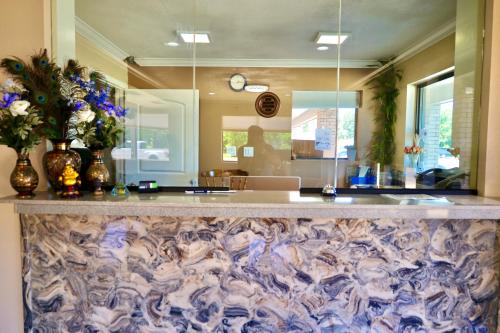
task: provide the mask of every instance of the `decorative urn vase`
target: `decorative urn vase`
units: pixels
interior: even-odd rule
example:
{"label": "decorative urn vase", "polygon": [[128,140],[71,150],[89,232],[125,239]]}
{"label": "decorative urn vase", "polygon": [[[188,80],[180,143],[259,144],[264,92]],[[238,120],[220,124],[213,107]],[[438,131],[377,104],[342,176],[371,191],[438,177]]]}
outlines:
{"label": "decorative urn vase", "polygon": [[34,196],[33,191],[37,188],[39,180],[38,174],[32,166],[29,157],[29,153],[17,152],[18,156],[15,167],[10,176],[10,182],[12,187],[18,192],[17,197],[22,198],[30,198]]}
{"label": "decorative urn vase", "polygon": [[67,164],[71,165],[78,173],[80,171],[81,163],[80,155],[76,152],[70,149],[71,140],[64,140],[51,140],[53,150],[45,153],[43,157],[43,166],[49,182],[51,186],[55,191],[59,191],[62,189],[62,185],[58,180]]}
{"label": "decorative urn vase", "polygon": [[86,179],[92,191],[95,196],[102,196],[104,193],[102,186],[109,182],[110,176],[109,172],[103,161],[103,150],[99,149],[91,149],[92,159],[90,165],[86,173]]}

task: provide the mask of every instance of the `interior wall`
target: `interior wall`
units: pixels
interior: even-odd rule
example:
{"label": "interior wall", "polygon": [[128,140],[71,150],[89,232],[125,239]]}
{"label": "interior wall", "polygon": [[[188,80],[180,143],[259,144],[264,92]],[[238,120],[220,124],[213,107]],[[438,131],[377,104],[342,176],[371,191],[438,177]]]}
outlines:
{"label": "interior wall", "polygon": [[401,63],[396,66],[402,70],[402,79],[399,84],[400,94],[397,100],[397,117],[395,138],[396,146],[396,155],[394,161],[394,167],[400,170],[404,169],[404,145],[411,145],[413,138],[414,121],[416,109],[415,108],[416,97],[412,92],[412,87],[415,83],[424,79],[432,75],[454,66],[455,35],[452,34]]}
{"label": "interior wall", "polygon": [[83,65],[98,71],[106,75],[106,76],[111,83],[121,87],[128,87],[128,67],[122,59],[118,59],[102,50],[89,40],[78,33],[76,33],[76,57],[81,65]]}
{"label": "interior wall", "polygon": [[[23,332],[23,321],[21,259],[21,244],[19,216],[15,214],[13,205],[7,204],[0,204],[0,324],[0,333]],[[43,48],[50,46],[50,0],[23,0],[21,1],[3,1],[0,13],[0,31],[5,40],[0,45],[0,58],[15,55],[27,60],[29,56]],[[16,161],[16,153],[11,149],[0,145],[0,197],[16,193],[10,187],[9,178]],[[41,165],[41,157],[46,148],[41,144],[31,155],[31,160],[40,177],[40,184],[38,190],[46,190],[46,182]],[[6,78],[5,73],[0,73],[0,81],[3,82]]]}
{"label": "interior wall", "polygon": [[481,79],[484,17],[484,0],[457,0],[457,7],[455,53],[454,107],[453,114],[452,139],[454,147],[460,147],[460,168],[470,174],[470,184],[473,189],[477,187],[478,132],[478,128],[480,91],[476,91],[481,87]]}
{"label": "interior wall", "polygon": [[500,0],[488,0],[486,8],[486,27],[484,57],[482,94],[481,103],[481,112],[479,137],[478,190],[480,195],[492,197],[500,197],[500,148],[499,144],[500,140],[500,33]]}
{"label": "interior wall", "polygon": [[[292,90],[336,90],[336,69],[298,68],[222,68],[202,67],[196,69],[196,81],[200,94],[200,171],[205,171],[213,169],[237,169],[237,162],[223,162],[222,157],[222,120],[224,116],[257,116],[255,109],[255,100],[258,94],[245,92],[233,92],[228,85],[229,77],[235,73],[241,73],[246,77],[249,83],[270,85],[270,91],[277,94],[281,102],[280,110],[277,117],[286,117],[288,122],[287,129],[291,130]],[[326,181],[332,181],[334,166],[333,161],[305,160],[296,160],[289,162],[285,174],[302,177],[303,186],[322,187]],[[135,67],[146,76],[161,84],[153,88],[188,89],[192,87],[192,69],[186,67],[182,68],[166,67]],[[371,138],[372,126],[372,114],[368,110],[370,94],[368,90],[363,92],[363,106],[358,110],[357,147],[366,147]],[[370,73],[373,69],[342,69],[341,74],[341,89],[351,89],[354,83],[358,81]],[[151,84],[146,83],[131,72],[129,78],[129,85],[139,88],[152,88]],[[343,175],[342,169],[346,166],[346,162],[340,161],[339,175]],[[344,181],[340,179],[339,184],[343,185]]]}

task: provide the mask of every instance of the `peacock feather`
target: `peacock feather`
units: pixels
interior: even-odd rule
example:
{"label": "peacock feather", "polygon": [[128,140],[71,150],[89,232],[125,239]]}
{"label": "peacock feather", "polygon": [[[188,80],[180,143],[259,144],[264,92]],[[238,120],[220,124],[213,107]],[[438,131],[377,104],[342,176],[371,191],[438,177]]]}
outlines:
{"label": "peacock feather", "polygon": [[71,75],[81,75],[84,70],[76,61],[70,60],[64,71],[52,61],[48,58],[47,50],[43,50],[32,56],[29,64],[18,58],[5,58],[0,63],[0,67],[4,68],[13,78],[16,81],[24,86],[27,91],[25,98],[38,108],[45,122],[45,135],[50,139],[57,139],[68,138],[70,119],[73,115],[72,102],[75,96],[78,97],[78,86],[72,83],[69,79]]}

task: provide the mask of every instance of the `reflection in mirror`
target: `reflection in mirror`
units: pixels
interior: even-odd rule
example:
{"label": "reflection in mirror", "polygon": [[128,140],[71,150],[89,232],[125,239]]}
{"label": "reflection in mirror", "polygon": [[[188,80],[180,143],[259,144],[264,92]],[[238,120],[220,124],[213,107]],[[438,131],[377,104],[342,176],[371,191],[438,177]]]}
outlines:
{"label": "reflection in mirror", "polygon": [[[124,104],[128,109],[123,140],[110,153],[116,167],[115,178],[129,184],[138,184],[140,180],[152,179],[157,180],[160,185],[173,185],[186,186],[197,183],[198,169],[199,95],[193,88],[194,43],[189,39],[193,37],[195,10],[195,0],[181,1],[152,1],[145,3],[132,0],[114,1],[75,0],[76,57],[81,64],[91,67],[104,73],[109,84],[115,87],[125,98]],[[153,73],[147,73],[141,64],[144,59],[170,59],[178,65],[174,67],[167,85]]]}
{"label": "reflection in mirror", "polygon": [[[361,57],[381,60],[381,67],[349,88],[363,91],[363,104],[365,109],[359,113],[359,124],[366,124],[362,130],[358,126],[357,161],[348,166],[345,186],[355,187],[379,185],[385,187],[456,189],[476,188],[477,152],[478,94],[480,66],[483,1],[414,1],[394,3],[391,11],[374,16],[379,9],[354,3],[346,4],[343,28],[353,32],[353,38],[343,45],[342,53],[346,57]],[[389,1],[373,1],[374,6],[378,3],[389,4]],[[372,31],[369,41],[363,32]],[[376,170],[382,171],[378,176]]]}
{"label": "reflection in mirror", "polygon": [[[339,1],[323,0],[314,2],[264,1],[199,1],[156,0],[147,2],[76,0],[76,47],[78,61],[107,73],[108,81],[120,89],[130,110],[124,140],[113,152],[117,167],[117,177],[135,183],[146,178],[155,179],[162,185],[220,184],[248,189],[275,189],[322,186],[333,179],[335,172],[335,150],[338,158],[337,187],[406,187],[456,189],[475,188],[476,177],[479,69],[481,65],[483,0],[343,1],[340,40],[338,34]],[[266,118],[257,113],[255,102],[261,92],[274,92],[281,102],[275,117]],[[340,85],[336,84],[338,46],[340,42]],[[336,95],[337,87],[339,91],[338,114]]]}
{"label": "reflection in mirror", "polygon": [[[355,143],[356,111],[359,107],[360,96],[360,92],[349,92],[343,91],[339,92],[338,114],[334,111],[337,107],[337,92],[313,91],[293,91],[292,116],[292,158],[295,159],[335,158],[335,147],[337,147],[337,157],[344,160],[350,156],[350,160],[355,160]],[[338,131],[337,136],[335,136],[335,131]]]}

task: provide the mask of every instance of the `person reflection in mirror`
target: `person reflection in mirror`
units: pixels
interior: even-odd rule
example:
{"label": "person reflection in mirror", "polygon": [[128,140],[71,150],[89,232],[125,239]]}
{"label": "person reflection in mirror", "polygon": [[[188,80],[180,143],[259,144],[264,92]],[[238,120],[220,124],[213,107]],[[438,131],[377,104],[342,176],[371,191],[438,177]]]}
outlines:
{"label": "person reflection in mirror", "polygon": [[[253,125],[248,128],[248,138],[246,144],[238,148],[237,156],[238,158],[238,169],[246,171],[251,175],[261,176],[268,175],[274,175],[275,171],[281,164],[278,154],[272,146],[264,141],[264,131],[260,126]],[[247,154],[245,154],[245,148],[251,148],[247,150]],[[253,149],[253,155],[252,157],[252,151]]]}

